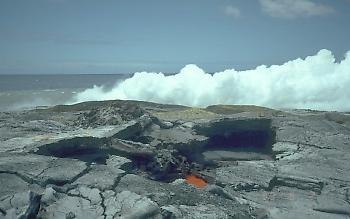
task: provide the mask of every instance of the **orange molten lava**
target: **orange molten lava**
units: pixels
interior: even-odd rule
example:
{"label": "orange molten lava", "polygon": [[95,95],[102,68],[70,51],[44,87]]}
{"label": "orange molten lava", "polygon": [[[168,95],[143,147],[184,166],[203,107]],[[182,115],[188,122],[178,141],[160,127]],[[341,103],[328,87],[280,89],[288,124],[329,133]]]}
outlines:
{"label": "orange molten lava", "polygon": [[188,175],[186,178],[186,182],[189,184],[193,185],[198,188],[204,188],[207,184],[207,182],[203,179],[194,175]]}

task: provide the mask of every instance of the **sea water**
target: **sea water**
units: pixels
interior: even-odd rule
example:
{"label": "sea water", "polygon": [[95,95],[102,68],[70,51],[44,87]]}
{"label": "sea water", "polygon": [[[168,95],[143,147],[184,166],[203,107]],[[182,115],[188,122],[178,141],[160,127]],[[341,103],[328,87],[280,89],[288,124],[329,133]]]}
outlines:
{"label": "sea water", "polygon": [[78,75],[0,75],[0,111],[8,111],[28,109],[44,106],[49,106],[70,103],[70,102],[75,94],[89,88],[91,88],[95,85],[99,86],[103,85],[106,90],[113,87],[117,83],[131,76],[130,75],[124,74],[80,74]]}

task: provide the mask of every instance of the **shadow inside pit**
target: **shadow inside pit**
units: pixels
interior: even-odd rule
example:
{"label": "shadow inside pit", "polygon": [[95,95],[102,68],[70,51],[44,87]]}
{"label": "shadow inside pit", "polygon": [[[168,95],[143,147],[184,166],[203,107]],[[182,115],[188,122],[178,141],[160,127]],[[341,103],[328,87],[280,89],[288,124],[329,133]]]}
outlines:
{"label": "shadow inside pit", "polygon": [[198,159],[202,159],[205,161],[215,160],[219,161],[236,160],[251,160],[274,159],[274,156],[272,152],[272,146],[275,141],[275,131],[271,125],[271,120],[267,119],[252,119],[250,120],[232,120],[222,121],[215,123],[209,125],[211,126],[197,128],[197,133],[204,135],[208,137],[208,141],[202,148],[201,154]]}
{"label": "shadow inside pit", "polygon": [[101,147],[104,143],[102,140],[91,137],[78,137],[76,138],[63,140],[58,142],[41,146],[35,153],[41,155],[48,156],[52,156],[62,158],[68,158],[77,159],[89,163],[106,164],[106,159],[108,159],[110,153],[110,149]]}

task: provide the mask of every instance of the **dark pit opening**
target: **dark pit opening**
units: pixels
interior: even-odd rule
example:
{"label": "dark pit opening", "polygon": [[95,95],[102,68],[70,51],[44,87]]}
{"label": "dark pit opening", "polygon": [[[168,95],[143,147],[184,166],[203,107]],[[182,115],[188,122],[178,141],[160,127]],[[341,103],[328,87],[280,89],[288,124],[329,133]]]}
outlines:
{"label": "dark pit opening", "polygon": [[77,159],[89,163],[106,164],[106,160],[111,152],[109,148],[103,148],[104,142],[100,139],[95,138],[91,137],[78,137],[76,138],[63,140],[58,142],[41,146],[35,153],[41,155],[48,156],[52,156],[62,158],[68,158]]}
{"label": "dark pit opening", "polygon": [[275,141],[275,131],[271,125],[271,120],[267,119],[250,119],[248,120],[224,120],[211,124],[207,126],[197,127],[197,133],[208,137],[207,143],[202,147],[201,158],[205,161],[218,161],[241,160],[250,160],[273,159],[272,146]]}

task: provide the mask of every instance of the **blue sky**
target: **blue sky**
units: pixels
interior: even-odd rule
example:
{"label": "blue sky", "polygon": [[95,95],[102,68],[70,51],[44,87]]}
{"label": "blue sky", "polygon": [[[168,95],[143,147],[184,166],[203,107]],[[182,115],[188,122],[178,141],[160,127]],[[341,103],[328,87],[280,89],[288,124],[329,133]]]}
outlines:
{"label": "blue sky", "polygon": [[194,63],[211,73],[230,68],[241,69],[250,69],[262,64],[268,65],[279,64],[289,60],[314,54],[321,49],[325,48],[332,51],[340,60],[350,48],[350,0],[248,0],[137,0],[0,0],[0,74],[35,74],[128,73],[139,71],[151,71],[171,73],[178,72],[185,64]]}

